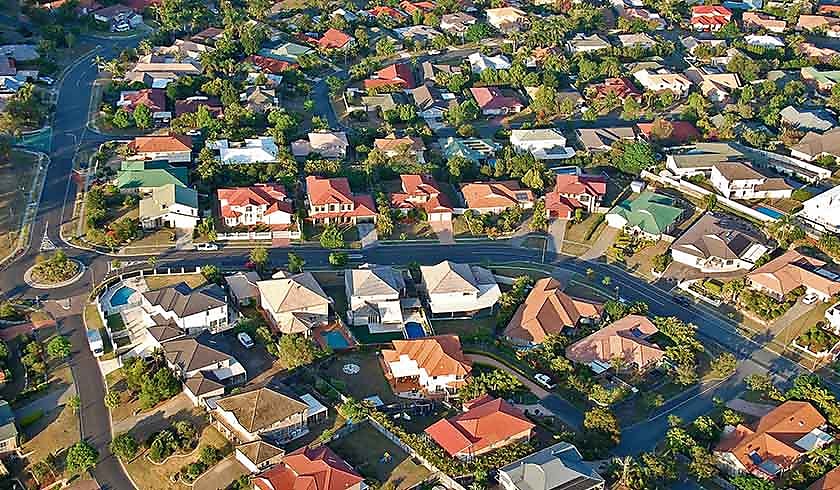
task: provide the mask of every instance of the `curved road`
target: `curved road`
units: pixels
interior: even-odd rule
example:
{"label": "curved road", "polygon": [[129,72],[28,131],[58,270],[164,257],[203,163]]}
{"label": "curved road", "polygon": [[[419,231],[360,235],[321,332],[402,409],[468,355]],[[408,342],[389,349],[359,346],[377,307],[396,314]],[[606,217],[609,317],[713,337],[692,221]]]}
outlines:
{"label": "curved road", "polygon": [[[82,436],[99,450],[101,457],[93,475],[102,487],[108,489],[129,489],[133,485],[107,447],[111,439],[109,413],[103,402],[104,388],[98,366],[88,348],[80,310],[92,285],[106,276],[110,257],[73,248],[62,241],[59,235],[60,224],[71,217],[76,188],[71,178],[73,158],[79,150],[94,147],[108,138],[86,129],[90,90],[98,72],[91,62],[95,55],[113,57],[137,40],[101,41],[104,46],[70,68],[61,83],[53,129],[50,166],[36,219],[31,232],[32,239],[24,254],[0,273],[6,297],[38,297],[43,300],[72,298],[72,309],[59,322],[61,331],[71,339],[74,349],[71,363],[82,403],[81,418]],[[753,373],[771,371],[780,381],[805,372],[802,367],[741,335],[731,321],[702,305],[682,306],[674,302],[670,294],[620,269],[604,264],[548,254],[543,258],[541,251],[514,248],[503,242],[475,242],[450,245],[405,243],[386,245],[353,253],[361,253],[365,262],[384,264],[404,264],[411,258],[427,265],[448,259],[458,262],[493,263],[516,261],[546,262],[545,266],[583,274],[591,267],[601,276],[609,275],[624,299],[647,302],[653,315],[674,315],[696,324],[700,335],[736,354],[741,361],[736,375],[703,391],[690,391],[671,401],[649,420],[623,430],[622,444],[615,451],[618,455],[633,454],[652,449],[668,428],[666,415],[671,413],[688,421],[713,408],[713,397],[729,399],[743,389],[743,377]],[[85,263],[89,270],[83,280],[64,288],[49,290],[34,290],[22,283],[23,272],[33,264],[43,236],[66,249],[68,255]],[[189,267],[213,264],[226,268],[241,267],[248,258],[248,250],[239,248],[223,248],[215,252],[165,252],[158,257],[157,267]],[[295,247],[295,252],[304,258],[309,266],[328,267],[328,251],[317,248]],[[272,265],[281,266],[287,262],[288,249],[272,249],[271,256]],[[549,408],[566,413],[568,418],[579,421],[580,413],[564,412],[570,408],[559,403]]]}

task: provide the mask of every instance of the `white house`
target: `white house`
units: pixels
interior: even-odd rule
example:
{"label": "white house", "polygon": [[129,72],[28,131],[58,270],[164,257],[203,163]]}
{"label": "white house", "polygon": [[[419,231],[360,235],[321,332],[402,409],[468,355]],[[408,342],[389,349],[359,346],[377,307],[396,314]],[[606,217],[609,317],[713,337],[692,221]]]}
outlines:
{"label": "white house", "polygon": [[767,35],[747,35],[744,39],[747,45],[772,49],[784,48],[785,44],[783,40],[777,36]]}
{"label": "white house", "polygon": [[216,400],[211,407],[211,422],[222,434],[235,443],[245,443],[263,439],[277,443],[286,443],[308,434],[307,415],[309,407],[306,403],[286,395],[270,387],[261,387],[252,390],[227,396]]}
{"label": "white house", "polygon": [[313,327],[327,322],[329,315],[329,308],[333,300],[326,294],[310,272],[304,272],[288,277],[257,282],[260,299],[260,305],[272,325],[283,333],[297,333],[308,335]]}
{"label": "white house", "polygon": [[487,69],[506,70],[511,68],[511,62],[505,55],[501,54],[494,56],[487,56],[479,52],[475,52],[467,57],[473,72],[479,74]]}
{"label": "white house", "polygon": [[478,315],[492,313],[501,295],[500,289],[492,273],[484,268],[472,265],[455,263],[447,260],[433,266],[421,266],[422,286],[428,298],[428,302],[433,316],[446,318],[457,317],[474,317]]}
{"label": "white house", "polygon": [[250,187],[222,188],[218,189],[217,193],[221,214],[227,226],[250,226],[258,224],[263,224],[278,227],[290,226],[292,222],[292,204],[287,195],[283,185],[270,183],[268,184],[256,184]]}
{"label": "white house", "polygon": [[633,76],[645,89],[655,92],[670,91],[679,97],[685,95],[691,87],[691,82],[688,78],[681,74],[671,73],[657,73],[644,69],[634,73]]}
{"label": "white house", "polygon": [[176,285],[142,293],[142,308],[159,324],[173,323],[190,335],[196,335],[206,330],[214,334],[224,331],[232,326],[228,320],[228,306],[225,293],[218,285],[211,285],[196,289],[190,289],[185,282]]}
{"label": "white house", "polygon": [[516,129],[511,131],[510,141],[517,153],[531,153],[537,160],[561,160],[571,158],[575,156],[575,149],[566,145],[566,139],[558,128],[548,128],[546,129]]}
{"label": "white house", "polygon": [[397,395],[406,398],[436,398],[453,396],[466,382],[472,368],[470,361],[465,358],[459,339],[456,335],[441,335],[419,339],[392,341],[393,348],[381,350],[383,370],[386,378]]}
{"label": "white house", "polygon": [[840,234],[840,186],[836,186],[803,202],[803,209],[796,215],[818,229]]}
{"label": "white house", "polygon": [[140,200],[138,217],[144,229],[153,229],[161,226],[185,230],[193,230],[199,220],[198,205],[198,194],[194,189],[168,184],[160,187],[154,188],[150,194],[145,196]]}
{"label": "white house", "polygon": [[793,190],[782,178],[768,178],[744,164],[739,162],[722,162],[717,164],[712,168],[710,180],[713,187],[722,195],[727,198],[738,199],[761,199],[765,198],[776,199],[790,198]]}
{"label": "white house", "polygon": [[185,380],[199,376],[207,377],[229,386],[242,383],[246,380],[246,371],[235,357],[203,344],[194,338],[179,338],[162,342],[160,346],[168,365],[176,372],[181,380]]}
{"label": "white house", "polygon": [[671,256],[675,262],[686,265],[707,274],[718,273],[729,273],[737,271],[749,271],[768,250],[761,237],[761,233],[754,229],[748,224],[728,215],[707,213],[696,222],[671,245]]}
{"label": "white house", "polygon": [[567,50],[572,54],[593,52],[610,48],[611,44],[597,34],[593,34],[589,36],[588,36],[581,33],[577,34],[566,43]]}
{"label": "white house", "polygon": [[359,269],[349,269],[345,271],[345,289],[346,295],[349,300],[349,308],[347,312],[348,323],[354,326],[367,325],[371,333],[392,332],[401,331],[403,327],[403,318],[400,300],[405,294],[405,282],[400,272],[389,266],[366,266]]}
{"label": "white house", "polygon": [[207,143],[208,148],[219,150],[219,160],[224,164],[247,164],[273,162],[277,160],[278,148],[273,138],[269,136],[263,136],[258,138],[248,139],[241,143],[231,142],[227,140],[219,140]]}

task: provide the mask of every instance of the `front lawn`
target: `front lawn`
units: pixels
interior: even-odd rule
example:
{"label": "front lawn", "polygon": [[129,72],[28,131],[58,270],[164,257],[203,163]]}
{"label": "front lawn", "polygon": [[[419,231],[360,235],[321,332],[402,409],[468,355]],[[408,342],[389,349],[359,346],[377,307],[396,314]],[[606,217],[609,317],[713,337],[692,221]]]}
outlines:
{"label": "front lawn", "polygon": [[49,412],[32,424],[22,429],[22,433],[26,435],[26,441],[23,445],[22,452],[28,454],[27,459],[31,465],[42,460],[52,453],[57,453],[79,441],[80,437],[79,430],[79,418],[69,406],[65,405],[56,408]]}
{"label": "front lawn", "polygon": [[88,330],[99,330],[105,327],[104,326],[101,316],[96,306],[92,303],[85,306],[84,314],[84,318],[86,326]]}
{"label": "front lawn", "polygon": [[19,231],[23,214],[27,206],[26,196],[31,189],[38,166],[38,156],[15,150],[11,154],[11,158],[0,162],[0,206],[4,211],[0,216],[0,249],[11,252]]}
{"label": "front lawn", "polygon": [[369,424],[364,424],[354,432],[332,443],[331,448],[352,465],[365,477],[381,483],[380,488],[392,488],[396,490],[405,490],[411,488],[429,477],[430,472],[397,446],[386,438]]}

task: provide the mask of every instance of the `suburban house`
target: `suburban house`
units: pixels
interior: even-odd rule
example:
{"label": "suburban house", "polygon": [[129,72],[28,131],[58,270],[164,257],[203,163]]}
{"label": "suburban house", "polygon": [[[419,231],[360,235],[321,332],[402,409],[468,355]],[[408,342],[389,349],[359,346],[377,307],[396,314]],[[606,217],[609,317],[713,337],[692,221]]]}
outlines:
{"label": "suburban house", "polygon": [[840,186],[836,186],[803,202],[803,209],[796,215],[818,229],[825,230],[835,233],[840,233]]}
{"label": "suburban house", "polygon": [[575,130],[575,134],[578,140],[585,150],[593,153],[600,152],[609,151],[616,142],[629,141],[635,140],[636,135],[632,127],[614,127],[610,128],[581,128]]}
{"label": "suburban house", "polygon": [[670,91],[679,98],[687,94],[691,87],[691,81],[685,76],[679,73],[659,72],[652,72],[646,69],[642,69],[632,74],[638,83],[646,89],[656,93],[660,93],[664,91]]}
{"label": "suburban house", "polygon": [[262,136],[262,137],[247,139],[242,142],[231,142],[226,139],[208,142],[207,147],[219,151],[219,159],[222,164],[249,164],[273,162],[277,160],[279,150],[272,136]]}
{"label": "suburban house", "polygon": [[490,116],[503,115],[520,112],[524,107],[517,97],[505,94],[501,89],[494,87],[472,87],[470,91],[483,115]]}
{"label": "suburban house", "polygon": [[738,162],[722,162],[714,165],[711,172],[710,183],[723,197],[734,199],[782,199],[791,197],[793,189],[783,178],[768,178],[745,164]]}
{"label": "suburban house", "polygon": [[[690,81],[698,86],[702,94],[710,101],[714,103],[722,103],[729,100],[733,92],[741,87],[740,79],[737,74],[731,73],[722,73],[708,72],[704,69],[692,67],[685,71],[685,75]],[[685,123],[690,124],[686,121]]]}
{"label": "suburban house", "polygon": [[462,66],[439,63],[434,63],[431,61],[424,61],[421,65],[422,80],[426,83],[436,84],[439,76],[450,76],[456,74],[462,74]]}
{"label": "suburban house", "polygon": [[255,303],[259,297],[259,290],[256,284],[261,280],[259,274],[255,271],[246,271],[248,272],[239,271],[237,273],[225,276],[224,279],[229,295],[237,306],[247,306]]}
{"label": "suburban house", "polygon": [[687,151],[666,155],[666,168],[678,178],[683,178],[698,174],[710,176],[714,166],[720,163],[744,160],[744,154],[729,143],[704,142],[696,144]]}
{"label": "suburban house", "polygon": [[201,107],[206,108],[209,113],[215,117],[222,117],[223,113],[223,107],[219,98],[200,95],[198,95],[175,101],[175,117],[185,114],[197,113]]}
{"label": "suburban house", "polygon": [[147,86],[155,88],[164,88],[171,82],[179,79],[185,76],[196,76],[201,75],[202,69],[198,63],[193,60],[177,61],[175,57],[149,54],[140,57],[132,69],[126,72],[122,79],[128,82],[140,82]]}
{"label": "suburban house", "polygon": [[463,138],[449,137],[440,141],[445,159],[449,160],[454,157],[462,157],[478,165],[494,161],[496,153],[501,147],[491,139],[473,138]]}
{"label": "suburban house", "polygon": [[840,489],[840,466],[839,466],[830,471],[807,488],[807,490],[836,490]]}
{"label": "suburban house", "polygon": [[668,134],[657,134],[657,127],[654,122],[648,123],[637,123],[636,126],[640,137],[650,141],[657,141],[665,142],[669,144],[684,144],[701,138],[701,134],[691,122],[678,120],[662,120],[657,121]]}
{"label": "suburban house", "polygon": [[[618,98],[622,103],[628,98],[632,98],[638,101],[641,100],[642,94],[627,77],[613,77],[605,79],[603,82],[591,85],[595,100],[613,96]],[[593,131],[591,128],[589,131]]]}
{"label": "suburban house", "polygon": [[504,337],[516,345],[527,347],[531,347],[541,343],[549,335],[561,334],[567,329],[574,329],[581,323],[589,324],[599,322],[603,312],[603,304],[571,297],[562,291],[562,286],[559,281],[553,278],[544,278],[537,281],[525,300],[518,308],[504,330]]}
{"label": "suburban house", "polygon": [[354,43],[355,39],[341,31],[331,28],[330,28],[322,35],[321,39],[313,40],[318,47],[322,49],[328,49],[343,50],[350,47]]}
{"label": "suburban house", "polygon": [[203,371],[199,371],[198,373],[183,380],[183,392],[196,408],[197,407],[206,409],[210,400],[219,398],[225,394],[225,385],[215,377],[212,373],[208,374]]}
{"label": "suburban house", "polygon": [[439,318],[475,317],[492,313],[495,308],[502,293],[492,273],[488,270],[479,266],[452,262],[447,260],[433,266],[421,266],[422,288],[427,296],[429,306],[433,316]]}
{"label": "suburban house", "polygon": [[635,47],[650,48],[654,47],[657,43],[655,39],[645,33],[635,33],[631,34],[621,34],[617,36],[622,47],[630,48]]}
{"label": "suburban house", "polygon": [[699,31],[710,31],[714,32],[719,30],[726,25],[732,20],[732,12],[728,8],[718,5],[699,5],[692,7],[690,23],[693,29]]}
{"label": "suburban house", "polygon": [[405,154],[412,155],[420,163],[425,163],[424,153],[426,148],[422,138],[414,136],[397,137],[392,134],[384,138],[375,138],[373,148],[381,152],[387,157],[391,158]]}
{"label": "suburban house", "polygon": [[560,130],[555,128],[548,128],[546,129],[515,129],[511,131],[510,142],[514,149],[518,153],[529,153],[535,158],[539,160],[561,160],[571,158],[575,156],[575,149],[566,145],[566,139]]}
{"label": "suburban house", "polygon": [[566,42],[566,49],[572,54],[593,52],[611,48],[610,43],[597,34],[593,34],[588,36],[579,32]]}
{"label": "suburban house", "polygon": [[391,205],[405,213],[414,208],[421,209],[426,213],[428,221],[451,221],[454,209],[449,197],[442,191],[439,183],[430,175],[409,174],[400,176],[402,193],[391,193]]}
{"label": "suburban house", "polygon": [[383,5],[378,5],[365,12],[370,16],[378,18],[383,17],[388,17],[398,22],[400,22],[406,18],[406,15],[401,11],[395,8]]}
{"label": "suburban house", "polygon": [[156,88],[148,88],[144,89],[128,91],[122,91],[119,99],[116,104],[117,108],[122,108],[129,112],[133,112],[138,106],[143,105],[150,109],[152,114],[165,111],[166,109],[166,94],[165,90]]}
{"label": "suburban house", "polygon": [[117,4],[95,10],[92,14],[94,20],[108,25],[109,31],[114,32],[118,25],[126,25],[132,28],[139,26],[143,21],[142,16],[138,15],[130,8],[121,4]]}
{"label": "suburban house", "polygon": [[307,420],[308,405],[300,400],[290,397],[270,387],[261,387],[251,390],[226,396],[215,401],[215,407],[210,411],[212,424],[231,441],[237,444],[263,439],[278,443],[287,443],[308,433]]}
{"label": "suburban house", "polygon": [[162,227],[174,228],[191,231],[196,225],[199,219],[198,204],[198,193],[193,189],[171,183],[152,189],[151,193],[143,196],[139,203],[139,211],[138,218],[143,229],[154,229]]}
{"label": "suburban house", "polygon": [[281,184],[269,183],[267,184],[256,184],[250,187],[218,188],[217,193],[221,216],[228,227],[247,226],[262,224],[274,227],[285,228],[291,226],[293,209],[285,188]]}
{"label": "suburban house", "polygon": [[736,427],[726,426],[721,440],[713,451],[719,468],[728,475],[749,474],[765,479],[774,479],[781,473],[791,469],[798,464],[807,453],[831,443],[835,439],[825,432],[826,420],[810,402],[797,401],[786,401],[762,417],[753,428],[739,423]]}
{"label": "suburban house", "polygon": [[318,223],[371,223],[375,222],[377,214],[373,199],[369,194],[352,194],[347,178],[323,178],[315,176],[307,176],[306,181],[308,220]]}
{"label": "suburban house", "polygon": [[218,285],[208,285],[193,290],[185,283],[180,283],[176,285],[141,293],[143,308],[152,318],[159,325],[173,324],[185,331],[187,335],[196,335],[206,330],[214,334],[225,331],[232,326],[228,321],[228,306],[225,293]]}
{"label": "suburban house", "polygon": [[505,70],[510,69],[512,65],[509,59],[504,54],[500,54],[493,56],[487,56],[480,52],[476,52],[469,55],[467,58],[474,73],[479,74],[488,69]]}
{"label": "suburban house", "polygon": [[656,240],[666,237],[672,232],[680,218],[685,214],[685,210],[677,206],[674,200],[670,197],[648,191],[639,194],[635,199],[625,199],[613,208],[606,214],[605,219],[610,227],[624,229],[630,233],[637,234]]}
{"label": "suburban house", "polygon": [[606,486],[605,480],[588,464],[584,462],[582,456],[575,446],[567,442],[561,442],[542,449],[499,469],[498,478],[501,489],[507,490],[605,490]]}
{"label": "suburban house", "polygon": [[805,288],[807,294],[812,293],[817,295],[822,301],[827,301],[836,294],[840,293],[840,276],[834,272],[825,268],[827,262],[803,255],[795,250],[790,250],[751,272],[747,276],[747,285],[752,288],[776,299],[781,300],[794,290],[801,287]]}
{"label": "suburban house", "polygon": [[18,430],[15,423],[15,415],[11,407],[7,401],[0,399],[0,454],[5,454],[17,450],[18,446]]}
{"label": "suburban house", "polygon": [[[279,447],[262,440],[257,440],[242,444],[235,447],[234,455],[235,459],[247,469],[252,474],[257,474],[283,462],[285,451]],[[260,487],[254,487],[259,489]]]}
{"label": "suburban house", "polygon": [[420,24],[416,25],[411,25],[404,27],[393,28],[394,33],[402,40],[410,40],[416,43],[427,43],[436,38],[440,37],[442,34],[436,29],[430,26]]}
{"label": "suburban house", "polygon": [[260,305],[268,322],[276,329],[285,334],[301,334],[308,335],[315,326],[326,323],[329,317],[329,310],[332,300],[323,290],[311,272],[303,272],[289,277],[266,280],[257,282],[260,300]]}
{"label": "suburban house", "polygon": [[570,361],[580,364],[587,365],[597,374],[601,374],[614,366],[614,359],[620,359],[625,367],[639,371],[644,372],[658,365],[663,359],[665,351],[647,339],[658,332],[657,328],[647,317],[639,315],[628,315],[604,327],[592,334],[567,347],[565,351],[566,356]]}
{"label": "suburban house", "polygon": [[819,47],[811,43],[801,43],[797,48],[797,50],[801,55],[816,61],[816,62],[823,64],[829,64],[834,57],[840,55],[840,52],[831,48],[823,47]]}
{"label": "suburban house", "polygon": [[401,272],[389,266],[368,265],[357,269],[347,269],[344,274],[345,292],[349,302],[347,314],[348,323],[353,326],[368,326],[369,332],[374,333],[402,331],[403,325],[403,318],[401,300],[406,294],[406,284]]}
{"label": "suburban house", "polygon": [[190,163],[192,160],[192,141],[190,136],[173,134],[165,136],[147,136],[137,137],[126,145],[133,155],[132,159],[155,160],[165,160],[170,163]]}
{"label": "suburban house", "polygon": [[596,175],[556,174],[554,189],[545,195],[545,208],[549,217],[564,219],[573,218],[575,209],[580,209],[590,214],[596,212],[600,207],[607,190],[607,182],[604,176]]}
{"label": "suburban house", "polygon": [[464,403],[464,412],[448,419],[442,419],[425,429],[425,433],[451,456],[465,461],[473,458],[511,444],[527,442],[533,437],[535,427],[519,408],[513,406],[503,399],[486,395]]}
{"label": "suburban house", "polygon": [[785,43],[780,37],[769,35],[753,35],[744,36],[744,40],[747,45],[769,49],[775,49],[784,48]]}
{"label": "suburban house", "polygon": [[804,82],[808,85],[814,86],[819,92],[828,93],[834,85],[840,81],[840,70],[835,70],[821,71],[812,66],[800,68],[800,76]]}
{"label": "suburban house", "polygon": [[244,367],[232,356],[199,342],[196,338],[183,337],[165,341],[160,344],[161,349],[169,367],[174,370],[182,381],[199,376],[210,379],[214,382],[228,386],[232,386],[244,383],[246,379],[246,372]]}
{"label": "suburban house", "polygon": [[675,241],[671,244],[671,255],[675,263],[683,264],[706,274],[741,272],[745,273],[753,267],[758,259],[769,251],[761,232],[745,221],[724,214],[706,213]]}
{"label": "suburban house", "polygon": [[282,462],[257,475],[253,479],[254,490],[285,490],[289,489],[322,490],[365,490],[367,486],[363,478],[348,464],[325,445],[316,447],[306,446],[284,456]]}
{"label": "suburban house", "polygon": [[291,147],[293,155],[297,157],[316,154],[323,158],[330,159],[342,159],[346,157],[349,144],[345,132],[309,132],[305,141],[303,139],[292,142]]}
{"label": "suburban house", "polygon": [[381,354],[381,362],[384,374],[396,395],[407,398],[448,398],[456,396],[459,389],[465,385],[472,369],[472,363],[464,356],[458,335],[439,335],[417,339],[392,341],[392,349],[382,349]]}
{"label": "suburban house", "polygon": [[805,131],[817,131],[824,132],[834,128],[837,124],[836,119],[832,113],[825,109],[819,108],[810,109],[808,108],[797,108],[791,105],[788,105],[780,111],[781,121],[788,126]]}
{"label": "suburban house", "polygon": [[497,214],[512,206],[520,206],[524,209],[529,209],[533,207],[535,200],[533,193],[530,189],[523,188],[519,182],[515,181],[482,182],[462,183],[460,190],[468,209],[476,211],[481,214],[492,213]]}
{"label": "suburban house", "polygon": [[517,31],[521,30],[527,26],[528,22],[528,17],[527,13],[517,8],[511,7],[502,7],[500,8],[491,8],[484,11],[487,18],[487,22],[494,27],[502,32]]}
{"label": "suburban house", "polygon": [[457,99],[454,94],[443,92],[437,89],[433,89],[426,85],[422,85],[410,91],[413,101],[418,110],[418,115],[425,120],[439,122],[443,119],[445,112],[451,107],[457,103]]}
{"label": "suburban house", "polygon": [[372,77],[364,81],[364,89],[374,89],[384,87],[398,87],[402,89],[412,89],[416,87],[415,78],[413,74],[411,66],[407,63],[395,63],[375,72]]}
{"label": "suburban house", "polygon": [[122,193],[144,194],[153,192],[154,189],[170,184],[180,187],[187,187],[189,169],[185,167],[175,167],[170,165],[165,161],[135,161],[129,160],[121,162],[121,168],[117,172],[115,184]]}
{"label": "suburban house", "polygon": [[473,16],[463,12],[456,12],[449,14],[445,14],[441,16],[440,27],[442,30],[455,35],[461,35],[465,34],[468,28],[476,23],[477,19]]}
{"label": "suburban house", "polygon": [[268,88],[263,86],[252,85],[245,88],[244,92],[240,93],[240,102],[247,108],[257,113],[263,114],[270,110],[279,106],[279,101],[276,90],[272,88]]}

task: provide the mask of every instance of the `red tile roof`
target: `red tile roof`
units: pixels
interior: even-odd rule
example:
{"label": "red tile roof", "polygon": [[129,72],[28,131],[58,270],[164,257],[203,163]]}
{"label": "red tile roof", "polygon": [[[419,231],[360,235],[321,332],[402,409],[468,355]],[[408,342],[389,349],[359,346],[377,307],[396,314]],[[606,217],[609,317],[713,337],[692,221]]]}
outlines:
{"label": "red tile roof", "polygon": [[155,88],[141,89],[132,94],[125,94],[122,99],[129,102],[129,104],[126,108],[126,110],[132,111],[139,105],[145,105],[153,112],[160,112],[165,110],[166,104],[165,90]]}
{"label": "red tile roof", "polygon": [[[701,135],[695,126],[691,123],[687,121],[682,121],[677,120],[673,121],[669,121],[673,129],[672,133],[667,140],[682,143],[699,139]],[[650,138],[653,125],[653,123],[638,123],[637,127],[641,133],[646,138]]]}
{"label": "red tile roof", "polygon": [[450,375],[458,377],[468,376],[472,369],[471,362],[465,358],[458,335],[439,335],[420,339],[404,340],[392,340],[393,349],[384,349],[380,352],[385,363],[397,362],[401,356],[406,356],[416,362],[419,369],[425,369],[429,376],[445,376]]}
{"label": "red tile roof", "polygon": [[840,490],[840,465],[829,472],[824,476],[808,487],[808,490]]}
{"label": "red tile roof", "polygon": [[692,16],[725,16],[732,17],[732,12],[728,8],[718,5],[700,5],[692,7]]}
{"label": "red tile roof", "polygon": [[659,331],[648,318],[638,315],[629,315],[606,326],[566,348],[566,357],[571,361],[582,364],[586,364],[596,361],[609,364],[614,358],[619,357],[629,363],[633,363],[642,370],[651,364],[659,362],[664,357],[664,351],[654,344],[645,339]]}
{"label": "red tile roof", "polygon": [[245,61],[252,64],[263,72],[265,73],[278,74],[290,69],[297,68],[298,64],[259,55],[251,55],[245,59]]}
{"label": "red tile roof", "polygon": [[440,420],[426,429],[426,433],[451,456],[466,454],[477,454],[506,445],[525,434],[528,439],[536,426],[525,417],[522,411],[503,400],[485,395],[485,396],[467,403],[465,407],[468,411],[449,419]]}
{"label": "red tile roof", "polygon": [[263,490],[345,490],[358,486],[364,479],[347,463],[326,446],[320,446],[315,448],[305,447],[286,455],[281,463],[257,475],[253,481],[256,489]]}
{"label": "red tile roof", "polygon": [[315,206],[330,204],[353,204],[353,211],[322,212],[311,214],[309,218],[356,217],[367,217],[376,216],[376,208],[372,196],[365,194],[355,195],[351,192],[348,180],[344,177],[336,178],[323,178],[309,175],[306,179],[307,194],[310,205]]}
{"label": "red tile roof", "polygon": [[424,12],[432,11],[436,7],[434,3],[427,1],[411,2],[407,0],[403,0],[399,5],[403,10],[409,14],[413,14],[415,11],[420,10]]}
{"label": "red tile roof", "polygon": [[483,110],[488,110],[506,108],[513,109],[517,107],[522,107],[522,103],[517,98],[510,96],[505,96],[500,90],[495,87],[475,87],[470,90],[478,105]]}
{"label": "red tile roof", "polygon": [[340,49],[346,46],[353,38],[341,31],[331,28],[330,27],[323,35],[320,40],[316,41],[319,47],[327,49]]}
{"label": "red tile roof", "polygon": [[415,87],[415,80],[410,66],[405,63],[398,63],[386,67],[376,72],[374,77],[364,81],[365,88],[369,88],[392,85],[410,89]]}
{"label": "red tile roof", "polygon": [[392,7],[384,6],[376,6],[369,10],[368,9],[368,13],[373,16],[376,17],[383,15],[387,16],[399,21],[405,18],[404,14],[398,10]]}
{"label": "red tile roof", "polygon": [[595,89],[598,96],[605,96],[612,93],[616,95],[622,100],[628,97],[637,97],[641,96],[641,92],[637,90],[630,80],[624,77],[618,78],[608,78],[603,83],[595,85]]}
{"label": "red tile roof", "polygon": [[417,207],[423,209],[428,213],[445,213],[453,211],[452,205],[447,195],[441,191],[439,183],[430,175],[419,175],[414,174],[400,176],[403,192],[391,194],[391,202],[393,206],[403,209],[409,209]]}
{"label": "red tile roof", "polygon": [[128,144],[129,148],[138,153],[177,152],[192,150],[192,141],[190,136],[173,134],[166,136],[154,136],[136,137],[133,141]]}
{"label": "red tile roof", "polygon": [[176,101],[175,106],[175,115],[178,116],[188,113],[196,113],[201,106],[206,107],[212,116],[221,116],[223,112],[223,108],[219,99],[215,97],[192,97],[190,98]]}
{"label": "red tile roof", "polygon": [[230,207],[233,206],[243,206],[248,204],[260,206],[264,205],[268,207],[264,214],[267,215],[279,211],[292,214],[292,206],[290,202],[286,201],[287,194],[285,189],[282,185],[276,184],[257,184],[251,187],[221,188],[217,190],[217,196],[220,202],[226,199],[227,203],[221,205],[221,214],[225,217],[234,217],[240,215]]}

